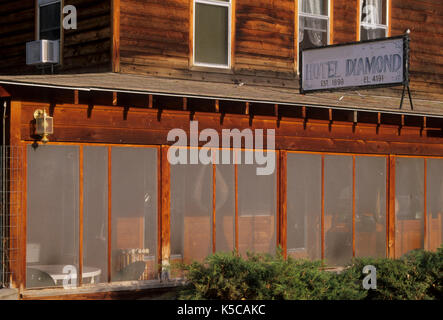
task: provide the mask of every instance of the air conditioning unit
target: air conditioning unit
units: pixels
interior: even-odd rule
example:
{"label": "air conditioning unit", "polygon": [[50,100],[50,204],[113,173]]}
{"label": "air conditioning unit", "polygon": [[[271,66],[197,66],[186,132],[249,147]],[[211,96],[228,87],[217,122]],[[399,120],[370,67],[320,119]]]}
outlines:
{"label": "air conditioning unit", "polygon": [[27,65],[34,65],[55,64],[59,64],[59,40],[37,40],[39,41],[34,41],[26,43],[26,61]]}

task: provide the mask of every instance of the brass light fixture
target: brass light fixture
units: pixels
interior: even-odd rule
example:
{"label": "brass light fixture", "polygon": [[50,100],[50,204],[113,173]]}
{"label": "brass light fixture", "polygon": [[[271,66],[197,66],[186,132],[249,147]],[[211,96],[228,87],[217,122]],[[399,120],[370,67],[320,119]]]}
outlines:
{"label": "brass light fixture", "polygon": [[37,135],[42,136],[41,140],[44,144],[45,143],[49,142],[48,135],[54,134],[53,133],[53,117],[51,117],[47,114],[45,109],[44,110],[39,109],[34,112],[34,119],[36,120],[35,133]]}

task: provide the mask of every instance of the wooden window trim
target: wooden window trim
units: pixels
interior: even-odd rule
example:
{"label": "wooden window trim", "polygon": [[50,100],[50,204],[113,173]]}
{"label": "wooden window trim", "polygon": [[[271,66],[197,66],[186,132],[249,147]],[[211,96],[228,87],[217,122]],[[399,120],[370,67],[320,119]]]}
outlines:
{"label": "wooden window trim", "polygon": [[[191,56],[190,63],[190,68],[193,68],[205,70],[231,70],[233,67],[234,54],[233,50],[235,38],[233,30],[235,30],[235,0],[222,1],[214,0],[190,0],[190,32],[189,51]],[[216,6],[224,7],[228,7],[228,53],[227,51],[228,59],[228,63],[227,65],[197,62],[195,59],[195,19],[196,17],[195,12],[196,12],[195,8],[197,3],[199,3]]]}

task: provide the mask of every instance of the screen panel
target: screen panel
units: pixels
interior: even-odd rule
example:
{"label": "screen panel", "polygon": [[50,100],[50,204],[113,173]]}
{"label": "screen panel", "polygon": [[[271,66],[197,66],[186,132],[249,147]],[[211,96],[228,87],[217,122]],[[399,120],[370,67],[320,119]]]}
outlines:
{"label": "screen panel", "polygon": [[213,207],[212,202],[213,194],[212,179],[213,165],[189,164],[178,165],[171,166],[171,260],[181,260],[186,263],[194,261],[201,261],[212,252],[212,213]]}
{"label": "screen panel", "polygon": [[[238,164],[238,218],[239,240],[239,252],[244,255],[248,252],[265,253],[275,253],[276,249],[276,223],[277,182],[276,169],[271,175],[257,175],[257,167],[263,167],[257,164],[246,164]],[[245,159],[246,154],[253,151],[241,151],[241,159]],[[273,152],[273,156],[275,160],[275,153]]]}
{"label": "screen panel", "polygon": [[426,249],[428,250],[435,251],[443,244],[443,159],[427,159],[427,195],[426,193],[427,201],[427,228]]}
{"label": "screen panel", "polygon": [[100,283],[108,281],[108,147],[83,146],[83,151],[83,201],[84,205],[83,214],[83,274],[89,275],[92,268],[97,270],[98,275],[85,277],[84,276],[83,283]]}
{"label": "screen panel", "polygon": [[231,252],[235,249],[235,170],[234,165],[217,165],[216,168],[216,251]]}
{"label": "screen panel", "polygon": [[79,256],[79,146],[44,146],[40,145],[36,148],[30,145],[27,148],[27,249],[26,253],[27,273],[26,288],[62,286],[64,270],[65,266],[73,266],[74,270],[73,275],[73,284],[77,283]]}
{"label": "screen panel", "polygon": [[325,258],[328,265],[335,266],[340,266],[344,265],[350,261],[353,255],[352,232],[352,192],[353,182],[352,173],[353,171],[352,156],[329,155],[325,155],[325,206],[324,221],[325,243]]}
{"label": "screen panel", "polygon": [[424,159],[420,158],[408,158],[396,157],[395,180],[395,256],[399,257],[408,252],[414,249],[424,248],[424,169]]}
{"label": "screen panel", "polygon": [[355,163],[356,168],[355,183],[355,251],[356,257],[374,257],[381,258],[386,257],[386,162],[386,157],[356,156]]}
{"label": "screen panel", "polygon": [[[147,280],[157,278],[157,223],[158,219],[157,202],[157,148],[112,147],[112,225],[112,264],[111,281]],[[138,270],[137,261],[145,261],[145,270]]]}
{"label": "screen panel", "polygon": [[307,154],[299,154],[287,153],[287,254],[295,258],[321,259],[321,155]]}

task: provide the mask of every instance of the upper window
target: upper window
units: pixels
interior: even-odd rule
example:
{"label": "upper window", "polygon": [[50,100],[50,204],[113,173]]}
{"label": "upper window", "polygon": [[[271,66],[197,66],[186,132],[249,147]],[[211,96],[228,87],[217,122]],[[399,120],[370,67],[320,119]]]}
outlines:
{"label": "upper window", "polygon": [[299,3],[299,48],[304,49],[326,45],[329,43],[329,0],[301,0]]}
{"label": "upper window", "polygon": [[43,40],[59,40],[61,32],[61,2],[52,0],[38,0],[38,35],[39,39]]}
{"label": "upper window", "polygon": [[230,32],[231,10],[231,0],[194,0],[194,47],[194,65],[201,66],[228,68],[230,67]]}
{"label": "upper window", "polygon": [[360,0],[360,40],[368,40],[387,37],[388,33],[388,25],[387,21],[388,13],[388,0]]}

